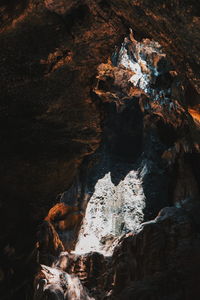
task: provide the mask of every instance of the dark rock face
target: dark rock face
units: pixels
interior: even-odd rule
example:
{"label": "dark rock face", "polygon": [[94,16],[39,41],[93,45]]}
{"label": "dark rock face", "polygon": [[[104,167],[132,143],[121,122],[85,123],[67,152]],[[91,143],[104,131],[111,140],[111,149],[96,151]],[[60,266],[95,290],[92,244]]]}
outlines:
{"label": "dark rock face", "polygon": [[[1,212],[1,256],[0,279],[2,299],[33,299],[32,278],[38,270],[38,262],[51,266],[64,249],[71,249],[75,245],[66,247],[66,233],[73,222],[72,242],[77,233],[88,202],[87,187],[91,182],[91,176],[100,176],[96,167],[99,163],[102,152],[95,152],[102,141],[106,143],[109,154],[128,159],[128,164],[137,161],[137,170],[141,172],[146,203],[145,220],[153,219],[163,206],[175,205],[166,218],[160,217],[154,223],[148,224],[135,236],[125,237],[114,253],[112,262],[102,262],[102,269],[98,259],[85,259],[88,266],[85,270],[87,280],[83,281],[96,297],[112,299],[198,299],[200,294],[197,281],[199,274],[199,184],[200,180],[199,137],[199,99],[199,1],[129,1],[94,1],[26,0],[20,1],[1,1],[0,8],[1,24],[0,49],[1,71],[0,77],[1,95],[0,111],[1,137],[1,181],[2,185]],[[129,71],[113,74],[118,76],[118,86],[113,85],[113,77],[98,72],[118,72],[116,61],[118,53],[115,47],[120,45],[129,27],[133,28],[136,39],[149,38],[159,42],[168,56],[172,68],[169,76],[159,77],[154,86],[164,89],[169,82],[178,110],[170,112],[151,101],[142,93],[123,84],[131,77]],[[59,220],[44,220],[49,210],[60,201],[77,208],[77,211]],[[91,275],[96,281],[91,284],[90,271],[93,263],[100,271]],[[154,61],[158,69],[167,68],[165,60]],[[66,297],[66,292],[57,288],[55,297]],[[113,181],[118,180],[121,175],[113,168]],[[102,76],[98,88],[96,77]],[[67,268],[66,272],[77,273]],[[109,162],[114,162],[113,156]],[[114,101],[111,95],[115,94]]]}
{"label": "dark rock face", "polygon": [[184,211],[180,209],[170,207],[170,208],[165,207],[160,213],[154,222],[144,223],[142,231],[137,236],[130,236],[124,239],[119,247],[114,254],[113,259],[113,265],[116,266],[114,278],[116,282],[112,297],[109,299],[129,299],[132,297],[138,299],[182,299],[180,298],[190,299],[198,297],[199,293],[199,287],[196,283],[196,279],[199,275],[199,254],[198,250],[200,241],[196,232],[195,234],[194,224]]}
{"label": "dark rock face", "polygon": [[[116,248],[112,257],[105,259],[104,256],[94,252],[86,255],[78,256],[70,255],[67,253],[62,253],[55,264],[56,268],[54,272],[59,269],[79,277],[83,284],[88,288],[95,299],[179,299],[194,299],[198,297],[200,291],[198,283],[200,258],[199,253],[200,241],[198,232],[196,232],[196,225],[184,209],[172,207],[166,207],[161,211],[156,219],[152,221],[144,223],[142,229],[138,234],[134,235],[130,233],[123,237]],[[40,285],[44,279],[39,278]],[[52,280],[56,281],[56,276],[54,275]],[[45,278],[48,280],[48,274]],[[80,297],[79,299],[86,299]]]}

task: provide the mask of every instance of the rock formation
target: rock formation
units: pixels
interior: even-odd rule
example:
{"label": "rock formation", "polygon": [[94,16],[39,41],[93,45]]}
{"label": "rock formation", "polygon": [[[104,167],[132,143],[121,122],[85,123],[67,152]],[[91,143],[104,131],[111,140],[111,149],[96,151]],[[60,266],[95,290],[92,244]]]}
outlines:
{"label": "rock formation", "polygon": [[2,185],[1,212],[1,237],[0,294],[2,299],[155,299],[161,300],[198,299],[200,295],[198,282],[200,241],[199,236],[200,193],[199,189],[200,175],[199,140],[200,109],[199,52],[199,12],[198,1],[130,1],[85,0],[81,1],[39,0],[7,1],[3,0],[0,5],[1,26],[0,30],[1,88],[1,181]]}

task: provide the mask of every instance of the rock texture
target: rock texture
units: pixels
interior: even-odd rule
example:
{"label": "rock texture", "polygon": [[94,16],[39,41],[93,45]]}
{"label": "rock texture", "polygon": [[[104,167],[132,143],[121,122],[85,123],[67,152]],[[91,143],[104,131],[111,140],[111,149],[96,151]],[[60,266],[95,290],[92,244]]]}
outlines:
{"label": "rock texture", "polygon": [[35,300],[43,299],[47,298],[48,299],[55,299],[84,300],[94,300],[94,298],[90,297],[86,291],[81,284],[80,280],[76,276],[72,276],[61,270],[55,269],[42,265],[41,274],[40,278],[37,279],[35,283],[37,285],[36,290],[34,297]]}
{"label": "rock texture", "polygon": [[[185,153],[199,150],[198,138],[191,137],[194,132],[198,135],[198,130],[194,128],[190,130],[191,118],[188,112],[182,105],[183,97],[183,83],[170,63],[161,46],[156,42],[145,38],[140,42],[136,42],[131,29],[129,37],[125,37],[121,47],[115,49],[109,61],[98,66],[97,84],[94,89],[94,93],[105,105],[107,114],[103,129],[104,134],[103,145],[96,156],[99,162],[93,166],[93,170],[88,173],[86,183],[85,192],[90,198],[76,248],[79,253],[94,251],[109,253],[108,248],[113,249],[117,238],[122,234],[130,231],[134,233],[138,231],[140,225],[144,220],[148,220],[155,216],[161,208],[169,204],[174,199],[169,199],[169,190],[172,183],[168,177],[178,157],[181,161]],[[159,128],[159,123],[164,122],[163,126],[168,133],[167,124],[173,128],[176,135],[169,148],[169,143],[162,139],[163,130]],[[199,197],[198,189],[193,186],[189,197]],[[182,194],[178,200],[175,191],[174,202],[179,202],[181,197],[187,197]],[[162,189],[162,196],[158,195]]]}
{"label": "rock texture", "polygon": [[[60,252],[58,259],[48,263],[56,270],[61,269],[69,274],[77,275],[95,299],[130,299],[134,297],[138,299],[176,299],[198,297],[199,289],[196,282],[192,283],[190,279],[200,275],[198,269],[193,266],[193,256],[199,266],[199,224],[197,216],[200,209],[198,181],[191,169],[187,156],[199,151],[198,136],[198,129],[184,104],[183,83],[181,79],[173,69],[158,43],[146,39],[137,43],[131,30],[129,37],[125,37],[121,47],[117,48],[106,64],[102,64],[98,67],[97,84],[93,91],[98,100],[104,103],[105,116],[103,126],[103,135],[102,145],[98,151],[88,158],[88,162],[83,165],[84,180],[82,182],[82,197],[78,194],[79,187],[77,180],[71,189],[65,193],[65,201],[69,203],[72,194],[78,201],[79,208],[85,213],[74,252],[66,253]],[[70,212],[72,208],[66,204],[60,203],[50,210],[47,220],[55,221],[65,215],[67,223],[71,221]],[[163,138],[162,133],[170,133],[170,127],[174,132],[171,140]],[[137,151],[130,151],[136,141],[142,143],[137,145]],[[168,177],[173,176],[177,168],[176,183]],[[126,135],[120,133],[125,126]],[[69,230],[66,226],[64,234],[69,234]],[[120,147],[120,141],[124,139],[123,147]],[[116,123],[119,118],[120,131]],[[68,241],[68,250],[74,249],[74,245],[70,248]],[[169,204],[174,206],[160,209]],[[47,256],[51,254],[46,246]],[[158,216],[153,220],[151,219],[159,212]],[[39,292],[45,294],[45,288]],[[180,287],[176,286],[181,281]],[[149,220],[142,224],[143,220]],[[60,235],[62,241],[64,236]],[[137,134],[132,134],[135,130]]]}
{"label": "rock texture", "polygon": [[[145,220],[153,219],[162,207],[172,205],[184,211],[188,218],[185,239],[177,234],[177,245],[173,238],[173,229],[163,221],[155,225],[158,230],[164,229],[167,247],[156,254],[156,260],[169,262],[167,276],[158,262],[158,269],[162,276],[154,277],[155,270],[150,269],[137,257],[136,263],[141,265],[135,275],[131,277],[131,285],[124,270],[128,282],[124,290],[120,290],[120,275],[112,280],[115,268],[120,270],[120,251],[123,255],[123,246],[115,255],[116,259],[111,272],[100,295],[108,297],[155,299],[184,299],[199,298],[197,279],[199,275],[196,266],[200,266],[198,259],[199,207],[200,158],[198,153],[199,145],[199,63],[199,1],[154,1],[150,0],[102,1],[85,0],[81,1],[40,0],[8,1],[2,0],[0,6],[1,26],[0,30],[1,92],[0,117],[1,131],[1,230],[0,236],[1,240],[0,292],[2,299],[33,299],[32,283],[34,274],[38,272],[38,262],[51,266],[67,245],[69,235],[73,240],[90,197],[87,193],[87,187],[103,152],[94,153],[103,139],[108,147],[107,155],[110,151],[122,160],[126,156],[130,165],[140,158],[139,170],[143,179],[143,188],[146,200]],[[162,45],[174,72],[169,75],[173,78],[173,98],[177,109],[169,111],[159,104],[150,100],[139,89],[129,90],[129,86],[123,86],[122,74],[126,83],[133,75],[132,70],[119,70],[115,63],[116,56],[124,38],[129,33],[129,27],[133,28],[134,38],[129,37],[132,47],[129,51],[134,53],[135,39],[140,41],[144,38],[152,39]],[[77,209],[69,221],[67,212],[61,220],[48,218],[43,221],[52,207],[60,201]],[[137,243],[139,251],[144,248],[147,265],[153,261],[146,248]],[[113,74],[118,76],[117,94],[113,89]],[[172,217],[176,229],[181,227],[180,217]],[[175,254],[181,258],[178,266],[172,258]],[[162,284],[170,278],[170,284],[165,286],[165,292]],[[145,240],[147,234],[139,233],[138,237]],[[154,230],[153,225],[147,225],[152,235]],[[74,225],[70,234],[68,222]],[[121,245],[128,243],[129,238],[125,238]],[[159,290],[157,294],[152,288],[158,286]],[[132,77],[132,84],[136,84],[136,77]],[[184,270],[177,275],[177,268]],[[109,164],[115,163],[113,156]],[[163,84],[162,77],[157,85]],[[136,123],[132,117],[138,116]],[[100,281],[99,285],[100,289],[104,284]],[[177,282],[185,288],[177,287]],[[135,97],[133,102],[129,101],[131,97]],[[175,210],[172,215],[180,214]],[[111,74],[99,74],[106,71]],[[129,272],[135,272],[134,266]],[[172,283],[173,273],[176,279]],[[100,176],[97,169],[95,176]],[[139,238],[131,237],[131,241]],[[123,269],[116,274],[123,273]],[[179,239],[181,244],[177,247]]]}
{"label": "rock texture", "polygon": [[143,224],[143,228],[139,234],[135,236],[130,236],[124,239],[119,247],[114,254],[113,258],[115,287],[111,295],[107,299],[128,299],[132,298],[141,299],[182,299],[180,298],[190,299],[198,297],[199,293],[199,288],[195,281],[199,273],[199,268],[196,266],[199,265],[199,239],[198,235],[195,231],[193,222],[183,210],[171,207],[162,209],[155,221]]}
{"label": "rock texture", "polygon": [[[198,232],[196,232],[196,224],[185,208],[165,207],[154,220],[149,222],[143,223],[141,231],[135,235],[130,233],[122,237],[115,249],[113,256],[107,259],[102,255],[94,252],[86,255],[78,256],[70,255],[67,253],[62,253],[55,264],[53,269],[55,273],[60,271],[75,274],[79,277],[84,285],[88,288],[95,299],[130,299],[134,298],[139,299],[194,299],[198,297],[200,291],[198,283],[200,258],[199,253],[200,241]],[[56,280],[55,274],[49,282],[48,273],[45,277],[47,281],[44,290],[37,288],[37,293],[44,295],[46,290],[50,289],[50,281],[54,281],[51,286],[51,290],[56,288],[56,284],[62,286],[62,279]],[[44,277],[38,277],[41,286]],[[62,293],[66,288],[62,287]],[[85,299],[84,297],[79,299]]]}

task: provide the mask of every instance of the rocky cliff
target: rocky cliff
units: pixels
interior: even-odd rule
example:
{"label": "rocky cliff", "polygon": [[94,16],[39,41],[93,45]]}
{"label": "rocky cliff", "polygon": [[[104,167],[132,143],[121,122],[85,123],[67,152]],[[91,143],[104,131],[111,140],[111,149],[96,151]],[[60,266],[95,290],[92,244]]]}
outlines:
{"label": "rocky cliff", "polygon": [[200,165],[199,149],[200,133],[199,28],[199,6],[197,1],[166,1],[130,0],[96,1],[26,0],[20,1],[1,1],[0,7],[1,23],[0,33],[1,81],[1,181],[2,185],[1,210],[1,253],[0,282],[2,299],[189,299],[198,299],[200,295],[198,282],[200,259],[199,221],[200,205],[199,199]]}

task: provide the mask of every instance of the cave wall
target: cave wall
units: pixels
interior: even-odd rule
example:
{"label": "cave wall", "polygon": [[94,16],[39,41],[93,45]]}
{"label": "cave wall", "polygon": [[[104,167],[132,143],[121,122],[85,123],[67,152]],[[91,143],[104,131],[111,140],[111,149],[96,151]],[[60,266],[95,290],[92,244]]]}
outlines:
{"label": "cave wall", "polygon": [[[0,83],[1,87],[0,121],[1,127],[1,184],[2,188],[1,207],[1,251],[4,262],[1,268],[1,278],[2,294],[11,299],[13,293],[22,287],[26,273],[21,267],[34,249],[37,226],[47,214],[48,210],[57,202],[58,195],[70,187],[84,158],[94,152],[100,144],[101,136],[102,106],[91,97],[91,90],[94,86],[99,63],[105,62],[114,50],[115,45],[121,43],[128,28],[132,27],[137,39],[145,37],[152,38],[159,42],[165,49],[177,71],[186,83],[183,91],[186,95],[183,105],[194,109],[191,114],[198,121],[198,112],[200,84],[199,79],[199,5],[197,1],[151,1],[147,0],[131,1],[94,1],[90,0],[80,1],[42,1],[1,1],[0,7],[1,27],[0,41],[1,45],[0,55],[1,65]],[[193,153],[187,156],[187,176],[193,183],[193,175],[199,181],[199,156]],[[176,185],[182,187],[185,167],[180,162],[173,174],[176,179]],[[195,129],[193,136],[197,145],[199,142],[199,134]],[[12,280],[13,290],[9,288]],[[185,192],[180,191],[181,196]]]}

